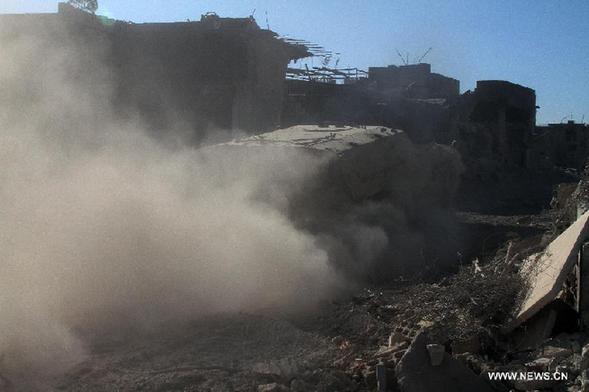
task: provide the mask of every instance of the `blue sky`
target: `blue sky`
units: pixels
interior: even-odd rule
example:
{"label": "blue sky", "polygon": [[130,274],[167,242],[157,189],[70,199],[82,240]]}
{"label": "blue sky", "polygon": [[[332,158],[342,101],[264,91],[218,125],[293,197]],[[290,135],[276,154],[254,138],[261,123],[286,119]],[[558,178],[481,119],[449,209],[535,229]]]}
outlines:
{"label": "blue sky", "polygon": [[[552,1],[544,0],[487,0],[429,0],[200,0],[99,0],[100,8],[99,13],[118,19],[136,22],[198,20],[203,12],[213,11],[222,16],[248,16],[255,10],[255,16],[261,26],[266,27],[266,15],[271,29],[282,35],[309,40],[341,54],[339,66],[355,66],[361,68],[401,63],[395,51],[410,52],[410,58],[417,58],[429,48],[434,48],[424,61],[431,63],[434,71],[460,79],[462,91],[474,88],[477,79],[500,79],[509,80],[535,89],[538,97],[538,123],[560,122],[566,115],[579,122],[584,118],[589,123],[589,0]],[[0,13],[15,12],[55,12],[56,0],[0,0]]]}

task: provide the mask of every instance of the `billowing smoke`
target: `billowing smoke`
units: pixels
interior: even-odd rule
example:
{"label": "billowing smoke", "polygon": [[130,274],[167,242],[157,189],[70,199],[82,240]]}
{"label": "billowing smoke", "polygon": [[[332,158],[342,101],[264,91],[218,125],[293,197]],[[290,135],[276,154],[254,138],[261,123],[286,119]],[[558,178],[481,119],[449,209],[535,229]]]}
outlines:
{"label": "billowing smoke", "polygon": [[[359,277],[366,280],[398,271],[399,265],[422,263],[429,257],[424,246],[428,235],[422,209],[434,204],[441,208],[427,220],[444,221],[443,209],[449,202],[437,200],[440,187],[455,188],[459,163],[447,167],[416,151],[412,161],[398,166],[397,180],[382,197],[356,205],[353,200],[321,200],[324,174],[329,172],[327,159],[289,149],[236,150],[230,154],[215,148],[196,150],[173,140],[159,141],[143,132],[140,116],[112,107],[113,75],[103,62],[109,46],[90,33],[80,38],[53,24],[23,35],[1,31],[0,47],[0,332],[0,374],[11,379],[45,379],[58,374],[85,357],[88,330],[106,334],[116,330],[156,328],[166,322],[184,321],[215,312],[283,310],[305,310],[332,296],[342,284],[342,277]],[[168,129],[182,128],[182,119],[166,125]],[[452,189],[439,193],[443,196],[452,193]]]}

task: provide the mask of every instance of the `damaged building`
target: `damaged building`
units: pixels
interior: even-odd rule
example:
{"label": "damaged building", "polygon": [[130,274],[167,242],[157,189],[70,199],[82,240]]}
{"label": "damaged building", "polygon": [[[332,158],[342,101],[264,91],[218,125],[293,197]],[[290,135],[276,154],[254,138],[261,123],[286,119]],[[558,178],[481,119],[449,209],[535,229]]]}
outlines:
{"label": "damaged building", "polygon": [[526,167],[526,154],[535,125],[536,119],[536,95],[532,89],[505,81],[478,81],[476,88],[473,92],[467,92],[461,96],[461,101],[458,107],[457,123],[454,138],[458,144],[458,148],[467,161],[473,159],[494,163],[500,166],[517,167]]}
{"label": "damaged building", "polygon": [[[368,71],[322,67],[289,69],[290,62],[313,55],[303,41],[280,39],[274,32],[260,28],[253,18],[223,18],[211,12],[198,20],[173,23],[130,23],[92,15],[63,3],[56,14],[0,15],[0,42],[36,41],[49,43],[47,50],[63,50],[88,69],[64,67],[66,73],[91,91],[107,85],[117,117],[142,123],[156,136],[179,136],[200,150],[189,149],[205,161],[208,152],[224,159],[211,161],[234,183],[237,176],[251,177],[236,169],[244,162],[252,162],[252,177],[263,182],[247,188],[247,205],[255,203],[253,233],[262,219],[255,213],[273,203],[279,204],[278,217],[290,223],[320,249],[345,287],[322,305],[318,319],[289,321],[241,313],[178,327],[179,334],[143,344],[142,339],[98,347],[85,362],[68,374],[60,390],[97,390],[115,379],[123,390],[154,384],[157,389],[210,390],[214,382],[218,390],[301,391],[489,391],[549,389],[557,383],[495,382],[487,377],[489,371],[567,372],[572,378],[561,391],[589,391],[589,178],[580,178],[589,154],[588,125],[571,122],[536,126],[536,93],[532,88],[501,80],[480,80],[475,89],[461,94],[459,80],[433,72],[429,63],[369,67]],[[40,64],[31,61],[22,90],[10,97],[0,90],[0,105],[13,105],[18,116],[26,117],[30,90],[48,88],[33,77]],[[239,248],[227,263],[234,270],[244,247],[258,248],[259,242],[220,238],[221,248]],[[225,200],[217,201],[231,225],[238,216]],[[272,236],[273,225],[261,234],[277,248],[289,248]],[[252,286],[275,277],[255,274]],[[246,135],[235,139],[223,130],[243,131]],[[239,290],[242,273],[229,283]],[[192,229],[182,239],[191,244]],[[305,253],[290,264],[308,260]],[[262,168],[272,173],[262,181]],[[273,270],[272,259],[262,270]],[[307,289],[296,285],[296,296]],[[90,54],[99,52],[100,64]],[[0,373],[0,391],[6,381]],[[42,131],[52,130],[50,120]],[[279,290],[284,282],[274,279]]]}
{"label": "damaged building", "polygon": [[323,67],[305,72],[290,70],[292,78],[286,80],[286,94],[283,112],[283,125],[288,126],[296,124],[317,123],[343,123],[390,126],[405,130],[413,141],[423,143],[435,141],[437,133],[444,132],[449,125],[448,103],[459,96],[459,82],[455,79],[431,72],[431,64],[422,63],[399,66],[372,67],[366,72],[353,69],[344,72]]}
{"label": "damaged building", "polygon": [[254,134],[301,124],[338,124],[383,126],[404,130],[411,140],[419,144],[436,143],[451,145],[460,152],[466,168],[459,203],[464,209],[484,211],[506,211],[523,199],[527,205],[523,210],[536,210],[549,203],[554,183],[563,182],[563,174],[553,170],[555,166],[581,168],[586,147],[584,127],[568,124],[535,128],[535,93],[531,89],[504,81],[479,81],[475,90],[460,94],[460,85],[456,79],[433,72],[431,65],[423,63],[371,68],[367,71],[321,67],[305,70],[289,68],[290,62],[312,55],[305,44],[295,40],[282,40],[269,30],[261,29],[253,18],[222,18],[215,14],[203,15],[199,21],[168,23],[130,23],[92,15],[65,4],[60,4],[56,14],[1,15],[0,35],[4,41],[42,36],[60,46],[60,41],[104,55],[98,72],[93,71],[95,78],[81,77],[91,90],[97,87],[91,84],[106,85],[113,89],[113,105],[119,118],[128,119],[138,114],[142,122],[154,135],[177,137],[196,145],[206,141],[224,141],[231,137],[229,129]]}
{"label": "damaged building", "polygon": [[431,65],[426,63],[419,63],[417,64],[409,64],[400,66],[390,65],[386,67],[369,67],[367,83],[383,94],[392,98],[397,98],[402,97],[416,99],[446,99],[459,96],[460,84],[458,80],[436,73],[431,73]]}
{"label": "damaged building", "polygon": [[547,174],[529,170],[527,157],[535,127],[536,115],[536,98],[535,91],[529,88],[505,81],[478,81],[475,91],[468,91],[461,96],[459,102],[453,109],[451,129],[447,139],[452,139],[464,160],[467,170],[464,175],[460,202],[465,209],[500,213],[518,208],[523,212],[539,208],[550,200],[554,183],[546,180]]}
{"label": "damaged building", "polygon": [[181,128],[187,139],[196,144],[214,131],[232,129],[248,132],[275,129],[280,124],[286,67],[291,61],[310,55],[304,46],[286,43],[270,30],[261,29],[253,18],[223,18],[213,14],[203,15],[199,21],[168,23],[131,23],[93,15],[61,2],[56,14],[0,15],[0,39],[5,41],[43,38],[60,50],[68,50],[67,45],[84,48],[103,55],[99,73],[107,74],[99,83],[112,85],[115,98],[113,103],[121,117],[139,113],[143,122],[157,134],[165,131],[173,124]]}
{"label": "damaged building", "polygon": [[558,132],[556,125],[545,129],[536,127],[536,95],[534,90],[511,82],[498,80],[480,80],[474,90],[460,94],[458,80],[431,72],[430,64],[411,64],[402,66],[372,67],[366,73],[348,69],[342,72],[324,67],[295,72],[289,69],[289,78],[286,83],[282,125],[328,123],[381,125],[404,130],[413,142],[420,144],[437,143],[453,146],[460,154],[466,167],[457,200],[459,208],[471,211],[502,213],[518,210],[523,213],[538,210],[547,206],[552,198],[553,188],[558,183],[575,181],[574,177],[556,167],[579,167],[585,153],[583,128],[568,125],[568,131]]}
{"label": "damaged building", "polygon": [[586,124],[569,121],[565,123],[560,123],[537,126],[534,133],[531,137],[531,148],[529,152],[528,161],[531,168],[545,169],[553,167],[559,167],[565,169],[572,169],[578,171],[582,171],[586,164],[586,160],[589,155],[589,129]]}

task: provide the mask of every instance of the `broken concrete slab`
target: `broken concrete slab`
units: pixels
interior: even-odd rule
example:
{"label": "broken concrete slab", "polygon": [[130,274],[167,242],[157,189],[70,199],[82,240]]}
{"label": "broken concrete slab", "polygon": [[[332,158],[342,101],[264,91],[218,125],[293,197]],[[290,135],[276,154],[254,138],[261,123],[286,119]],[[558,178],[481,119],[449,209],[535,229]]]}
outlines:
{"label": "broken concrete slab", "polygon": [[396,367],[396,371],[399,388],[403,392],[427,392],[431,391],[448,392],[462,392],[473,391],[490,392],[494,390],[485,380],[474,373],[458,360],[455,359],[445,352],[443,362],[438,366],[432,366],[430,362],[430,357],[426,346],[431,343],[426,333],[420,333],[416,338],[409,349]]}
{"label": "broken concrete slab", "polygon": [[[437,169],[440,173],[430,180],[436,189],[436,198],[440,197],[445,200],[453,193],[458,185],[457,179],[462,169],[458,153],[449,147],[440,145],[422,146],[413,144],[405,132],[401,130],[378,126],[339,126],[298,125],[240,139],[210,147],[230,151],[237,149],[249,149],[253,151],[267,150],[282,151],[290,150],[325,158],[331,162],[331,170],[327,177],[338,182],[339,192],[343,191],[354,200],[363,200],[384,192],[401,191],[397,188],[411,188],[411,181],[418,177],[421,172]],[[393,182],[395,187],[390,189]]]}
{"label": "broken concrete slab", "polygon": [[[589,284],[579,284],[577,289],[578,289],[577,297],[578,301],[578,310],[580,314],[583,327],[589,327]],[[581,256],[579,260],[579,282],[589,282],[589,243],[584,243],[581,249]]]}
{"label": "broken concrete slab", "polygon": [[580,247],[585,241],[589,233],[589,212],[587,212],[574,223],[551,243],[543,253],[528,258],[524,264],[520,273],[529,284],[529,289],[513,321],[506,327],[506,332],[512,331],[537,313],[555,299],[558,295],[566,278],[575,264]]}
{"label": "broken concrete slab", "polygon": [[404,135],[403,131],[382,127],[375,126],[357,127],[328,125],[330,126],[308,125],[298,125],[287,128],[279,129],[275,131],[249,137],[226,143],[224,145],[251,146],[263,146],[267,145],[287,147],[298,147],[340,154],[359,146],[370,144],[377,140],[403,134]]}
{"label": "broken concrete slab", "polygon": [[391,170],[405,165],[415,153],[412,143],[403,131],[383,127],[371,126],[362,127],[338,126],[298,125],[233,141],[219,145],[213,148],[265,150],[295,150],[313,156],[320,156],[330,160],[332,169],[325,178],[338,181],[338,192],[342,191],[355,200],[361,200],[375,195],[381,192],[389,185]]}

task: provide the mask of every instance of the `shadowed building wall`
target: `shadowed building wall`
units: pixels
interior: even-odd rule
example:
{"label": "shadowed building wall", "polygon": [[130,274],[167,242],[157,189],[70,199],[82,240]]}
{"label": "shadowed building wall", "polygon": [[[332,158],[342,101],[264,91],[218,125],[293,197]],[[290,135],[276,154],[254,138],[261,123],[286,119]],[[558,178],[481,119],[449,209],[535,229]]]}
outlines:
{"label": "shadowed building wall", "polygon": [[101,62],[109,75],[105,83],[111,83],[117,113],[122,117],[139,115],[146,125],[157,135],[171,130],[170,124],[174,124],[174,132],[181,128],[190,142],[197,144],[220,129],[235,129],[251,133],[267,131],[279,125],[282,106],[285,73],[289,61],[308,56],[305,46],[289,44],[277,38],[274,32],[260,29],[253,18],[221,18],[214,14],[204,15],[199,22],[155,23],[134,24],[92,15],[65,4],[60,4],[58,14],[0,15],[0,40],[26,36],[54,39],[56,46],[68,41],[72,57],[84,52],[81,48],[91,48],[96,54],[96,62]]}

